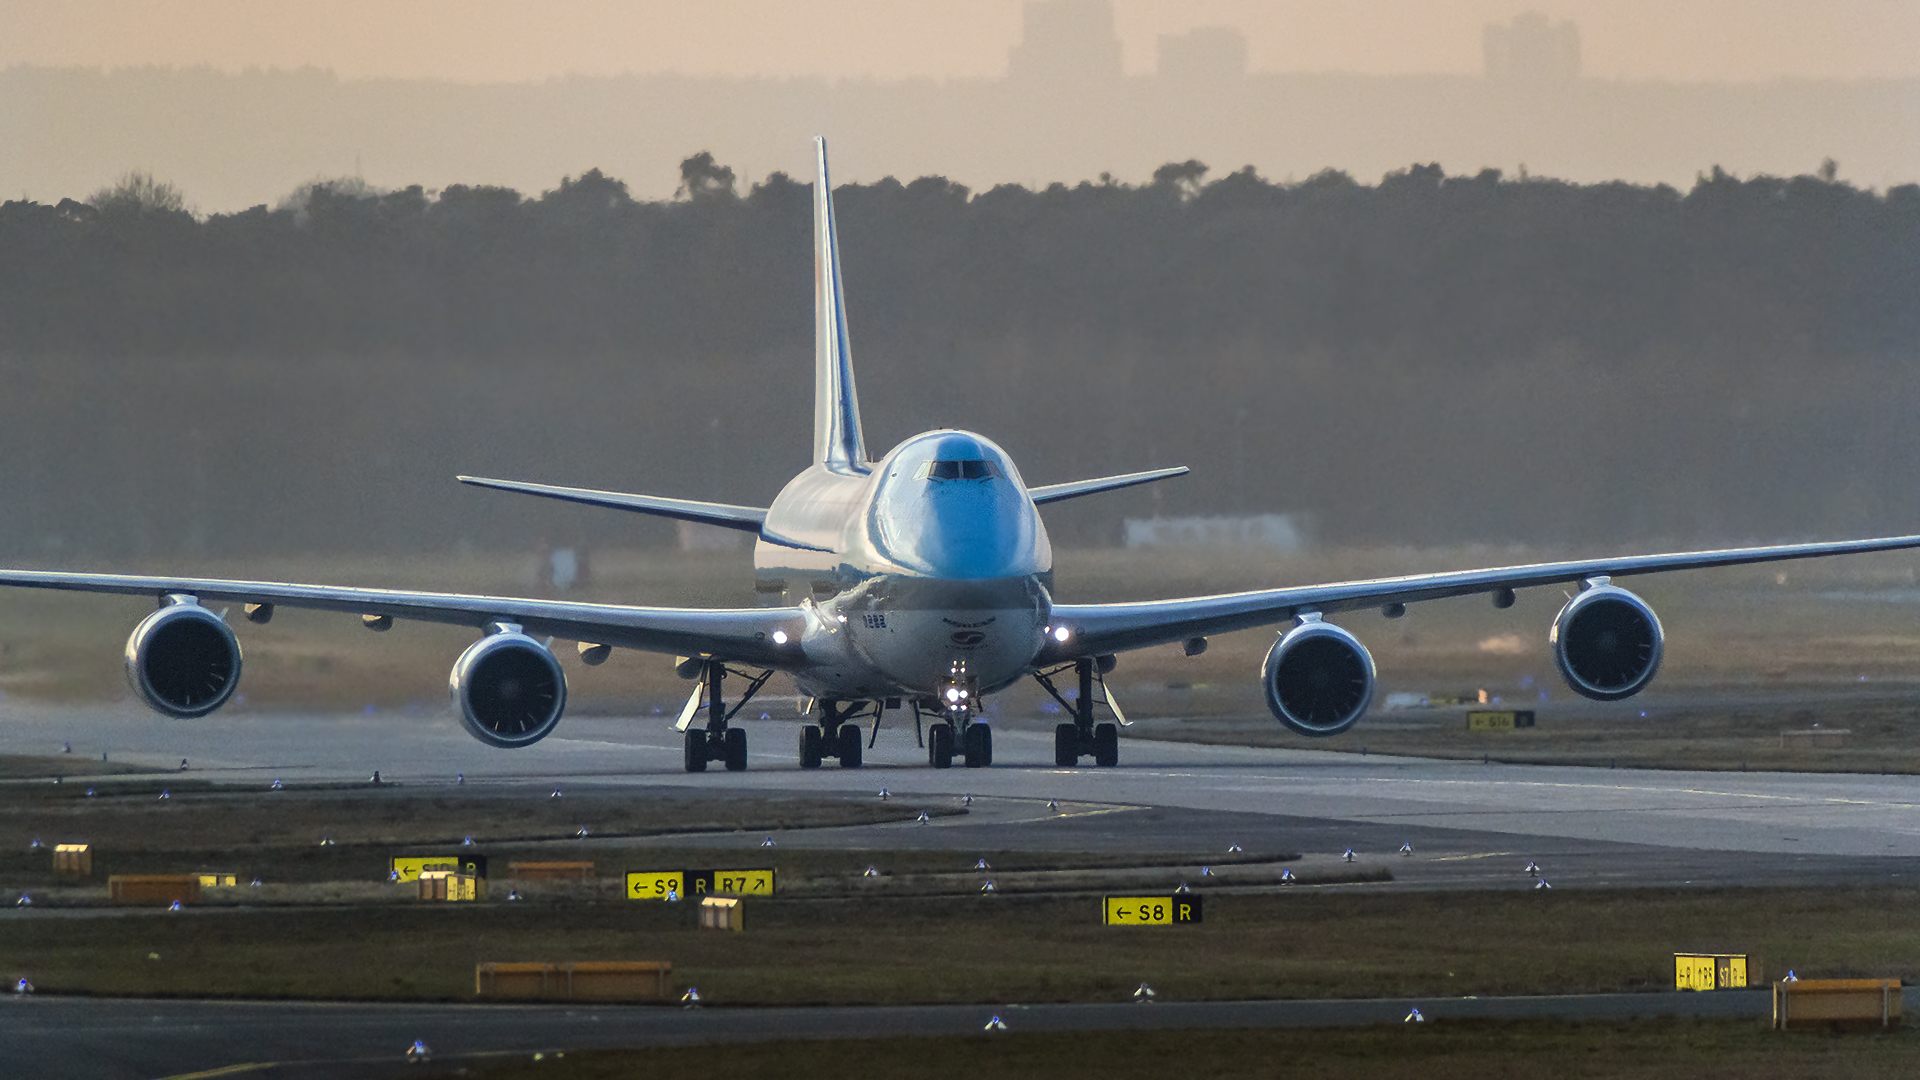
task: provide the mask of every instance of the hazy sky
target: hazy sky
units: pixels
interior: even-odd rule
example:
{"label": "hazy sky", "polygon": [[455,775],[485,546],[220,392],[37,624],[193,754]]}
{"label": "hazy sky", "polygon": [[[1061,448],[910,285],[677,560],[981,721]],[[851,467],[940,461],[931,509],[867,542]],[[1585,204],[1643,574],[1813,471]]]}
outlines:
{"label": "hazy sky", "polygon": [[[211,65],[220,68],[320,66],[347,78],[420,77],[479,82],[536,80],[571,73],[655,72],[880,79],[998,76],[1020,34],[1022,0],[421,0],[9,0],[0,38],[0,65]],[[1246,32],[1255,71],[1478,72],[1481,27],[1531,9],[1579,23],[1586,73],[1599,78],[1743,81],[1788,76],[1823,78],[1920,77],[1920,0],[1265,0],[1112,0],[1129,71],[1152,70],[1157,36],[1205,25],[1234,25]]]}

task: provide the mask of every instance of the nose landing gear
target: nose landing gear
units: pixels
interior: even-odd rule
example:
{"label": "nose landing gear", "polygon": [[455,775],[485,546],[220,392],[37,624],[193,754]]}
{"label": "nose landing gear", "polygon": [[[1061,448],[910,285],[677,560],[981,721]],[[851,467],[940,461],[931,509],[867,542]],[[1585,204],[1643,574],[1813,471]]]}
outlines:
{"label": "nose landing gear", "polygon": [[936,769],[950,768],[957,753],[968,768],[985,768],[992,762],[992,731],[985,722],[974,719],[979,698],[978,681],[968,676],[963,662],[956,662],[937,692],[934,711],[942,717],[931,726],[928,740],[929,764]]}

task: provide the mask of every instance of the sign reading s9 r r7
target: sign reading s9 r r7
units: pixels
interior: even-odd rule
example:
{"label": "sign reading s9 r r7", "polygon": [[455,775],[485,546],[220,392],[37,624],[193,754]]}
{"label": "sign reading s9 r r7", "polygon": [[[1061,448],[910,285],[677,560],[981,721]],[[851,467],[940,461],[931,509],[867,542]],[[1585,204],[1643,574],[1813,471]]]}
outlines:
{"label": "sign reading s9 r r7", "polygon": [[775,890],[774,870],[770,868],[761,869],[631,872],[627,874],[627,896],[632,899],[697,899],[710,895],[743,897],[773,895]]}

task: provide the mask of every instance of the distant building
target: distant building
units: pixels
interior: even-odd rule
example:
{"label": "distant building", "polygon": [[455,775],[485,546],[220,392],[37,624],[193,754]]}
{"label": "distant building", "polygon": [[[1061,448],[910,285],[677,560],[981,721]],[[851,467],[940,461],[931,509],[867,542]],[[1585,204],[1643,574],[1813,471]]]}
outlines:
{"label": "distant building", "polygon": [[1023,40],[1009,52],[1008,72],[1010,80],[1030,82],[1056,82],[1063,79],[1104,82],[1119,80],[1122,75],[1122,55],[1109,0],[1030,0],[1024,5]]}
{"label": "distant building", "polygon": [[682,520],[675,522],[677,546],[681,551],[738,551],[746,545],[748,534],[739,530]]}
{"label": "distant building", "polygon": [[1247,39],[1240,30],[1230,27],[1199,27],[1179,35],[1161,35],[1158,40],[1158,58],[1157,73],[1164,79],[1185,84],[1201,84],[1241,79],[1247,75],[1248,59]]}
{"label": "distant building", "polygon": [[1555,24],[1540,12],[1527,12],[1514,18],[1509,25],[1487,24],[1483,31],[1483,49],[1486,77],[1491,81],[1534,85],[1571,83],[1579,77],[1581,62],[1579,33],[1575,22],[1565,21]]}
{"label": "distant building", "polygon": [[1266,549],[1278,551],[1302,551],[1309,545],[1311,517],[1303,514],[1260,514],[1243,516],[1130,518],[1124,520],[1124,542],[1127,549],[1155,548],[1210,549]]}

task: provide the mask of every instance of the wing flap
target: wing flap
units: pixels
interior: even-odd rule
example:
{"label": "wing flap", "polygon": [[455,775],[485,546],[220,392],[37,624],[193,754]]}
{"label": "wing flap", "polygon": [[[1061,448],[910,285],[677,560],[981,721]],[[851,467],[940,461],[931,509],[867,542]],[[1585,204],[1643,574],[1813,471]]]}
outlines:
{"label": "wing flap", "polygon": [[1918,548],[1920,535],[1874,539],[1581,560],[1410,576],[1157,601],[1085,605],[1057,604],[1052,607],[1052,624],[1069,629],[1069,641],[1051,643],[1036,662],[1043,664],[1091,654],[1103,654],[1283,622],[1307,610],[1327,614],[1395,603],[1409,603],[1518,588],[1576,582],[1588,579]]}

